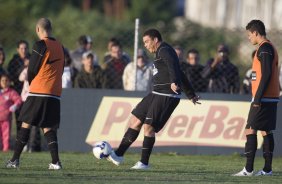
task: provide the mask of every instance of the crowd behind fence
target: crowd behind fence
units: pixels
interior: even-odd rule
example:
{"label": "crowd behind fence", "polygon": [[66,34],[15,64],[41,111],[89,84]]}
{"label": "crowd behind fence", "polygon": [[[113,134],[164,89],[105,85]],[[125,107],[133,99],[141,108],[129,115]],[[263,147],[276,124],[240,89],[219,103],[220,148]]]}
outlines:
{"label": "crowd behind fence", "polygon": [[[142,33],[139,33],[139,49],[137,55],[136,65],[132,62],[133,54],[133,42],[134,34],[113,33],[103,44],[96,44],[95,39],[100,35],[89,35],[83,34],[77,38],[77,42],[72,45],[65,45],[65,68],[63,78],[63,88],[89,88],[112,89],[121,89],[133,91],[148,91],[152,89],[151,81],[153,73],[152,71],[153,67],[152,63],[154,56],[150,54],[143,48],[142,37]],[[247,37],[242,29],[242,42],[239,50],[232,50],[228,44],[223,44],[223,42],[219,42],[217,48],[214,48],[214,53],[205,58],[202,57],[203,53],[191,44],[189,47],[182,47],[176,43],[168,42],[174,46],[179,58],[181,68],[193,85],[197,92],[231,93],[232,94],[250,94],[250,79],[251,81],[250,71],[252,58],[251,52],[256,48],[248,43]],[[7,45],[1,45],[0,56],[0,73],[6,72],[10,77],[13,86],[18,93],[22,93],[23,81],[19,81],[19,77],[24,68],[28,67],[28,62],[32,48],[32,42],[24,37],[16,43],[11,43]],[[267,35],[275,45],[281,58],[282,49],[281,40],[281,31],[272,31]]]}

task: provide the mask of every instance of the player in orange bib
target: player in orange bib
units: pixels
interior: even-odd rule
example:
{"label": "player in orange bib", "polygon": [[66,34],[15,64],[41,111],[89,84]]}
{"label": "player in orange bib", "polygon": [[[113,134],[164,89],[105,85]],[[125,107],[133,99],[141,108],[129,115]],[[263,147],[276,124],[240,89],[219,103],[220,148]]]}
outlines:
{"label": "player in orange bib", "polygon": [[55,38],[51,37],[52,28],[50,20],[46,18],[40,18],[36,25],[36,32],[40,40],[34,44],[28,69],[28,79],[30,86],[30,90],[27,98],[22,108],[18,119],[23,122],[20,130],[17,136],[13,157],[7,162],[6,167],[9,168],[19,168],[19,159],[23,149],[29,138],[31,126],[37,126],[42,128],[45,137],[52,157],[52,161],[49,165],[49,169],[56,170],[63,169],[59,159],[58,149],[57,132],[60,122],[60,98],[62,90],[62,76],[64,65],[64,52],[63,47]]}
{"label": "player in orange bib", "polygon": [[233,175],[234,176],[252,176],[254,173],[254,161],[257,148],[257,131],[260,130],[263,137],[263,156],[265,160],[265,164],[262,170],[258,171],[255,175],[257,176],[266,175],[272,175],[272,160],[274,148],[274,139],[272,130],[275,130],[276,124],[277,104],[279,100],[278,55],[276,50],[272,43],[266,38],[265,27],[263,22],[259,20],[253,20],[246,25],[249,41],[254,45],[258,45],[253,61],[252,70],[252,101],[245,130],[247,140],[245,146],[246,164],[243,170]]}

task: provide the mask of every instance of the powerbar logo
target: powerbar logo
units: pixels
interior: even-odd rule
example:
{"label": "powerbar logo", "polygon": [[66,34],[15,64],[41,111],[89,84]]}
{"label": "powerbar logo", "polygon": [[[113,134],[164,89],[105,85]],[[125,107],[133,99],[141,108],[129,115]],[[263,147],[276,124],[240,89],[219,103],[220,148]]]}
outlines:
{"label": "powerbar logo", "polygon": [[[244,131],[246,123],[246,119],[248,114],[250,103],[246,102],[222,101],[202,101],[202,104],[194,106],[192,103],[187,100],[181,100],[180,104],[177,107],[163,129],[157,135],[156,146],[183,146],[187,145],[212,146],[237,147],[244,147],[245,143],[245,138]],[[132,110],[141,99],[137,98],[104,97],[101,103],[85,142],[91,145],[98,141],[104,140],[109,142],[113,147],[117,147],[128,127]],[[131,146],[142,146],[143,136],[143,128],[136,142]],[[258,145],[261,146],[262,140],[258,135]]]}

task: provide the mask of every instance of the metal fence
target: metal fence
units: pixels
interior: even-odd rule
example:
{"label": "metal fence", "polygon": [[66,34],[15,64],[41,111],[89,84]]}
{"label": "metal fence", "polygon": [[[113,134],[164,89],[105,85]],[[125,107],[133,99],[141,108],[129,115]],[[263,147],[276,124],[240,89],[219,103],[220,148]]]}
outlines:
{"label": "metal fence", "polygon": [[[213,43],[213,47],[214,53],[208,52],[207,54],[205,50],[198,49],[200,56],[205,56],[200,58],[199,66],[195,67],[186,64],[181,64],[181,67],[186,75],[191,81],[196,91],[205,92],[239,93],[249,93],[246,80],[243,83],[248,70],[251,66],[251,54],[255,47],[248,43],[247,37],[245,31],[243,30],[233,30],[239,35],[241,35],[239,44],[235,47],[231,45],[229,49],[230,55],[230,60],[232,64],[220,65],[213,70],[209,70],[207,64],[208,62],[211,66],[213,61],[208,59],[216,56],[218,49],[214,47],[215,43]],[[111,35],[108,35],[108,39],[98,43],[94,40],[100,35],[90,35],[93,40],[90,50],[92,50],[95,56],[94,61],[96,66],[93,70],[99,70],[100,74],[91,75],[85,78],[85,80],[91,80],[94,78],[93,82],[95,83],[100,80],[101,84],[99,88],[118,89],[124,89],[123,78],[124,70],[128,64],[132,61],[133,56],[134,36],[134,22],[131,27],[133,31],[129,33],[115,32]],[[9,35],[8,28],[5,34],[5,38],[1,37],[0,41],[5,42],[2,45],[6,54],[5,62],[2,68],[7,69],[12,59],[14,54],[17,54],[16,42],[20,39],[29,41],[29,54],[31,51],[31,46],[35,40],[25,37],[26,33],[25,30],[18,29],[17,41],[13,35]],[[119,40],[122,50],[116,51],[121,57],[118,62],[114,62],[108,49],[108,44],[112,37],[114,37]],[[282,43],[281,30],[277,30],[268,32],[268,37],[275,45],[278,51],[280,58],[282,58]],[[12,83],[14,85],[19,82],[18,77],[24,66],[24,60],[18,60],[23,63],[6,72],[13,76]],[[194,46],[190,44],[182,46],[183,52],[183,63],[187,62],[186,59],[187,51]],[[70,45],[65,45],[68,49],[71,56],[73,51],[77,49],[77,42],[75,42]],[[143,48],[142,38],[142,33],[145,29],[145,27],[141,25],[139,35],[139,47]],[[75,79],[79,74],[80,70],[75,70],[71,73],[72,77],[72,87],[74,87]],[[163,40],[167,40],[166,35],[175,34],[175,30],[167,30],[163,28],[161,29],[165,31]],[[173,39],[167,39],[172,46],[178,45],[178,42],[173,42]],[[146,53],[147,60],[152,60],[154,56],[152,54]],[[129,81],[135,82],[136,78]],[[198,41],[202,41],[200,36]],[[57,38],[63,40],[67,38]],[[232,50],[232,48],[236,48],[236,50]],[[81,60],[83,52],[81,52],[81,56]],[[101,78],[98,80],[97,76]],[[142,75],[138,76],[142,78]],[[131,71],[129,66],[129,71]]]}

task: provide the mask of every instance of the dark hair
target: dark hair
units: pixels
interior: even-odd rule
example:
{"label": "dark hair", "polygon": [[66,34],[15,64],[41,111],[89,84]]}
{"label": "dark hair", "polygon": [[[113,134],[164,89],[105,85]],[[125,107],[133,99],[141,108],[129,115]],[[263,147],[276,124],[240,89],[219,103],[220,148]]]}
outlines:
{"label": "dark hair", "polygon": [[2,52],[3,56],[3,61],[5,61],[5,52],[3,48],[1,46],[0,48],[0,52]]}
{"label": "dark hair", "polygon": [[266,36],[265,27],[264,23],[260,20],[253,20],[249,22],[246,27],[246,30],[249,30],[251,32],[257,31],[260,35],[265,36]]}
{"label": "dark hair", "polygon": [[81,46],[85,45],[89,43],[92,43],[92,39],[91,36],[87,35],[81,35],[78,40],[78,41]]}
{"label": "dark hair", "polygon": [[145,31],[143,35],[143,37],[146,36],[148,36],[153,39],[156,38],[159,40],[157,41],[162,41],[162,37],[159,31],[155,29],[149,29]]}
{"label": "dark hair", "polygon": [[187,51],[187,55],[186,56],[188,57],[190,53],[199,55],[199,51],[197,49],[193,48]]}
{"label": "dark hair", "polygon": [[25,40],[19,40],[17,43],[17,48],[19,48],[21,44],[26,44],[26,45],[28,49],[28,45],[29,46],[27,41]]}

